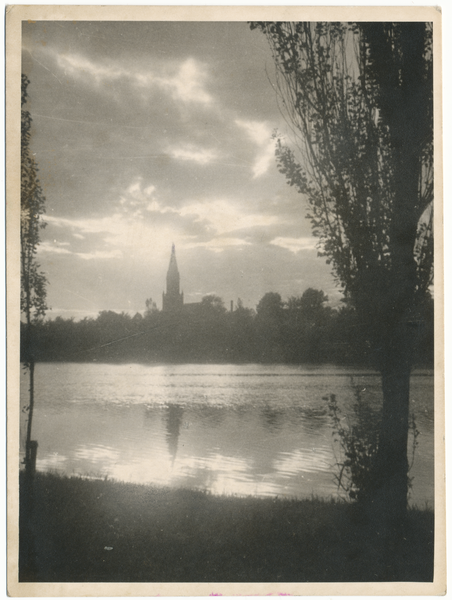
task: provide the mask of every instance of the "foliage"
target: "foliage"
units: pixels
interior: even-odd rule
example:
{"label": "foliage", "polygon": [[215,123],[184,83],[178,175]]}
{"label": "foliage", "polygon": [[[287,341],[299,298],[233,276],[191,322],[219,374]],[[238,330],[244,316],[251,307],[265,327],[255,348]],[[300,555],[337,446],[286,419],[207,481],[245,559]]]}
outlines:
{"label": "foliage", "polygon": [[279,293],[271,292],[267,292],[261,299],[258,304],[256,308],[257,315],[260,317],[265,317],[270,316],[276,318],[280,317],[282,313],[283,305],[282,299]]}
{"label": "foliage", "polygon": [[34,455],[36,444],[32,442],[31,437],[34,402],[34,386],[35,346],[36,338],[33,334],[33,328],[45,314],[47,308],[46,301],[46,288],[47,280],[44,274],[39,270],[40,266],[36,259],[37,250],[40,240],[40,229],[46,226],[41,217],[45,212],[45,200],[41,186],[37,177],[38,168],[30,150],[31,118],[29,111],[22,109],[28,98],[27,88],[30,82],[26,76],[22,74],[21,85],[21,191],[20,203],[21,285],[20,308],[22,313],[25,317],[26,327],[25,341],[22,352],[23,361],[29,373],[29,405],[22,410],[28,413],[26,440],[26,452],[24,461],[28,476],[28,481],[30,485],[34,469]]}
{"label": "foliage", "polygon": [[332,313],[331,307],[325,306],[328,301],[328,297],[323,291],[309,288],[303,292],[302,297],[297,297],[293,296],[289,298],[286,304],[288,311],[306,323],[312,326],[317,325],[321,325],[328,320]]}
{"label": "foliage", "polygon": [[[40,231],[45,225],[41,217],[45,212],[45,200],[41,186],[37,176],[38,169],[34,158],[30,150],[31,125],[32,121],[29,111],[22,109],[21,114],[21,203],[20,226],[21,256],[21,310],[25,316],[28,325],[45,315],[46,307],[46,288],[47,280],[44,274],[39,270],[40,266],[36,259],[37,247],[40,242]],[[27,88],[30,80],[22,74],[22,106],[26,103],[28,95]]]}
{"label": "foliage", "polygon": [[367,499],[372,489],[373,480],[372,475],[372,468],[377,454],[381,414],[370,407],[369,403],[363,401],[359,387],[354,387],[355,402],[353,406],[354,417],[353,422],[344,423],[341,412],[334,394],[324,398],[328,403],[328,407],[333,426],[333,442],[340,447],[341,457],[337,459],[338,473],[335,477],[338,485],[352,500],[362,501]]}
{"label": "foliage", "polygon": [[291,127],[295,148],[291,147],[278,134],[276,155],[279,168],[291,185],[308,199],[313,232],[319,239],[320,252],[332,266],[347,295],[375,322],[376,315],[388,310],[401,280],[408,272],[407,291],[422,296],[431,284],[433,273],[433,235],[432,69],[431,30],[428,24],[396,23],[370,24],[297,22],[293,23],[252,23],[251,28],[260,28],[269,40],[276,66],[277,87],[283,113]]}
{"label": "foliage", "polygon": [[[338,471],[335,477],[339,488],[347,494],[350,500],[364,503],[372,499],[375,487],[374,472],[374,464],[377,456],[382,420],[381,409],[374,408],[369,401],[364,399],[361,388],[351,382],[354,390],[354,402],[352,406],[353,415],[348,419],[344,419],[342,412],[338,405],[336,395],[332,394],[323,398],[328,404],[328,408],[333,427],[333,441],[335,446],[339,446],[339,454],[337,458],[337,465]],[[414,461],[415,450],[418,444],[417,439],[419,435],[416,425],[414,415],[410,417],[410,428],[412,435],[412,453],[410,469]],[[411,478],[408,485],[411,487]]]}
{"label": "foliage", "polygon": [[[226,311],[220,298],[188,306],[179,314],[174,315],[160,311],[151,303],[152,309],[133,315],[104,310],[95,318],[85,318],[79,321],[58,317],[37,323],[33,326],[34,350],[35,359],[39,361],[80,361],[103,360],[107,361],[184,362],[196,361],[207,362],[260,362],[371,365],[373,356],[362,330],[356,310],[348,304],[337,308],[326,305],[326,295],[322,291],[309,288],[300,296],[293,296],[284,301],[279,294],[265,294],[259,303],[259,314],[238,300],[233,311]],[[433,360],[433,303],[430,299],[418,312],[419,327],[415,342],[416,364],[430,366]],[[26,354],[26,326],[24,324],[21,334],[22,356]],[[262,308],[269,305],[273,308],[267,311]]]}
{"label": "foliage", "polygon": [[213,314],[211,313],[223,314],[226,312],[226,308],[224,305],[223,301],[219,296],[212,294],[202,297],[200,309],[204,314]]}
{"label": "foliage", "polygon": [[[145,303],[146,309],[145,316],[150,316],[154,313],[158,311],[156,303],[151,299],[153,298],[148,298]],[[139,314],[141,313],[136,313]]]}
{"label": "foliage", "polygon": [[413,359],[412,349],[418,309],[433,282],[433,84],[432,23],[408,22],[311,23],[255,22],[250,27],[261,29],[269,42],[276,68],[276,85],[282,109],[294,137],[292,147],[277,134],[276,158],[280,172],[308,201],[313,232],[319,239],[319,251],[331,265],[339,283],[357,311],[363,336],[368,339],[382,377],[383,400],[382,423],[373,476],[375,480],[375,506],[385,532],[391,532],[406,517],[408,484],[409,383]]}

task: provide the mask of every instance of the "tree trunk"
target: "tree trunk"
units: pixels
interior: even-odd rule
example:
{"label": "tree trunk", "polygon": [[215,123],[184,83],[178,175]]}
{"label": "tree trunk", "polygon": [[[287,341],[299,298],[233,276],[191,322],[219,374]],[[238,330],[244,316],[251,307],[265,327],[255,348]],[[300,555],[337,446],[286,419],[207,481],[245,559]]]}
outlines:
{"label": "tree trunk", "polygon": [[397,365],[389,365],[382,373],[383,403],[383,409],[377,466],[377,474],[379,487],[376,491],[376,499],[381,501],[387,509],[388,527],[404,519],[407,505],[408,482],[408,465],[407,454],[409,411],[409,398],[410,370]]}
{"label": "tree trunk", "polygon": [[33,358],[31,358],[28,364],[29,372],[29,383],[30,381],[29,394],[28,421],[27,425],[26,444],[25,467],[28,478],[29,477],[32,478],[34,474],[33,471],[32,448],[31,436],[32,430],[32,425],[34,406],[34,368],[35,364]]}
{"label": "tree trunk", "polygon": [[375,486],[372,501],[372,512],[381,532],[385,537],[396,538],[405,520],[407,509],[408,483],[408,447],[410,379],[412,360],[412,337],[410,325],[405,321],[394,328],[383,350],[384,358],[381,367],[383,398],[383,405],[380,438],[375,468]]}
{"label": "tree trunk", "polygon": [[408,447],[410,382],[412,347],[409,343],[411,337],[410,326],[406,321],[396,326],[389,340],[383,346],[382,351],[384,358],[380,367],[382,382],[383,402],[379,444],[373,472],[372,492],[364,508],[373,530],[375,550],[379,558],[375,567],[381,581],[395,581],[400,580],[399,566],[401,562],[401,557],[407,512],[408,484]]}

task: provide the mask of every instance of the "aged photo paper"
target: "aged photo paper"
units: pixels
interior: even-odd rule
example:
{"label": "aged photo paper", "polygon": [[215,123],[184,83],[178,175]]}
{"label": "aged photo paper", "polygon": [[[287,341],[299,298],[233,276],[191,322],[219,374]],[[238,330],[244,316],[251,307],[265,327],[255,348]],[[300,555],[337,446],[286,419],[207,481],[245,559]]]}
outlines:
{"label": "aged photo paper", "polygon": [[443,222],[442,94],[441,11],[433,7],[9,6],[6,10],[7,443],[7,590],[11,597],[92,596],[443,595],[446,590]]}

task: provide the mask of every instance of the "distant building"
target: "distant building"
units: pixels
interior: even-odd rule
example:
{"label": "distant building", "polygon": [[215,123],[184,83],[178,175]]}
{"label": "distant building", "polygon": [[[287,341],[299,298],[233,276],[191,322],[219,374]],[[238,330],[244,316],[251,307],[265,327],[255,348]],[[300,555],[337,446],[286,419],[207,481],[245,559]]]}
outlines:
{"label": "distant building", "polygon": [[[169,265],[166,278],[166,293],[163,291],[162,298],[162,311],[168,313],[174,313],[183,311],[185,315],[192,314],[199,314],[199,311],[203,309],[203,302],[188,303],[184,303],[184,294],[180,290],[180,276],[177,264],[174,244],[173,242]],[[233,310],[233,303],[231,300],[231,313]]]}
{"label": "distant building", "polygon": [[180,292],[180,277],[177,265],[175,250],[175,246],[173,243],[169,266],[166,279],[166,293],[163,292],[162,310],[166,312],[175,312],[181,310],[184,305],[183,292]]}

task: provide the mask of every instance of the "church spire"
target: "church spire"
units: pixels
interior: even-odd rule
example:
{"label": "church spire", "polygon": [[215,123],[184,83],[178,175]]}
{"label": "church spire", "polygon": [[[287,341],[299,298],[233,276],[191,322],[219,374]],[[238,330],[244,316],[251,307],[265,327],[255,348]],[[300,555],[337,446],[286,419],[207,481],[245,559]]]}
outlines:
{"label": "church spire", "polygon": [[164,292],[163,295],[163,311],[172,311],[179,310],[183,305],[183,293],[180,293],[180,277],[177,265],[174,242],[173,242],[169,266],[166,279],[167,285],[166,295]]}
{"label": "church spire", "polygon": [[175,247],[174,242],[172,245],[172,249],[168,271],[167,276],[167,292],[169,292],[169,288],[175,292],[179,293],[179,284],[180,278],[176,260]]}

